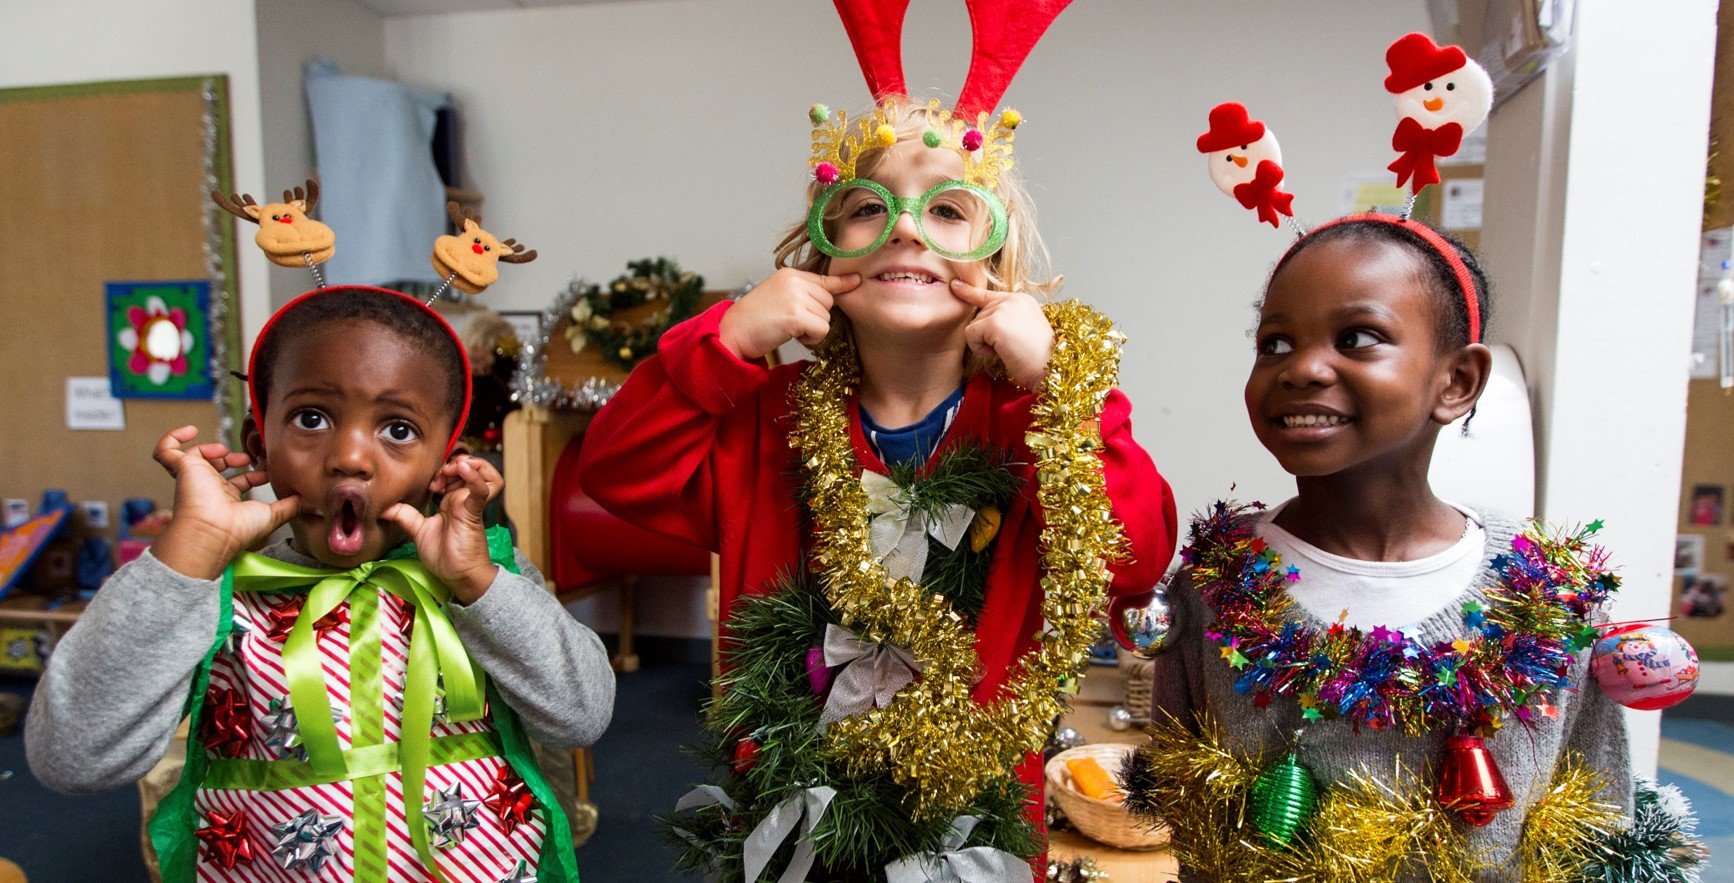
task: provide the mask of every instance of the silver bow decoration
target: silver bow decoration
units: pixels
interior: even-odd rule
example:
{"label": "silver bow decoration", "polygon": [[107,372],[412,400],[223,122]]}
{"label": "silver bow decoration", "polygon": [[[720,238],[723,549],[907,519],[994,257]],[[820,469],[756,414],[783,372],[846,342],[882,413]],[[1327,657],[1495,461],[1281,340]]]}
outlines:
{"label": "silver bow decoration", "polygon": [[915,509],[909,491],[884,475],[864,469],[861,476],[862,487],[867,496],[870,519],[869,536],[874,557],[882,562],[889,580],[905,578],[919,582],[928,556],[927,536],[931,535],[948,549],[955,549],[967,533],[976,513],[966,505],[954,504],[943,507],[937,516],[930,518],[927,512]]}
{"label": "silver bow decoration", "polygon": [[[795,849],[788,865],[778,879],[778,883],[802,883],[816,860],[810,836],[837,792],[828,786],[814,786],[802,790],[781,801],[761,820],[748,837],[743,846],[744,879],[756,882],[783,842],[799,827]],[[720,805],[731,812],[737,805],[718,785],[699,785],[682,797],[676,805],[676,812],[712,805]]]}
{"label": "silver bow decoration", "polygon": [[870,709],[888,707],[897,692],[913,681],[921,666],[908,650],[891,644],[865,641],[846,627],[831,624],[826,627],[823,649],[826,666],[846,666],[833,681],[817,727],[821,733],[832,723]]}
{"label": "silver bow decoration", "polygon": [[942,850],[936,853],[908,856],[885,867],[887,883],[1023,883],[1033,875],[1030,864],[1012,853],[985,846],[961,848],[979,820],[971,816],[960,816],[953,823],[952,829],[944,839]]}

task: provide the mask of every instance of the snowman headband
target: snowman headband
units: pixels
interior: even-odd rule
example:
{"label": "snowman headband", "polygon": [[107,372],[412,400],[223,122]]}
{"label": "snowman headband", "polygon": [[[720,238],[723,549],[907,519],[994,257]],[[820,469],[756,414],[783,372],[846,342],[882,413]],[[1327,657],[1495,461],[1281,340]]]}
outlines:
{"label": "snowman headband", "polygon": [[[966,0],[972,30],[972,57],[963,87],[953,108],[946,110],[936,98],[919,109],[930,123],[921,136],[926,147],[958,151],[964,162],[963,181],[992,191],[1001,173],[1012,167],[1012,144],[1022,116],[1013,108],[991,115],[1016,73],[1044,32],[1072,0]],[[901,57],[902,28],[909,0],[834,0],[877,108],[851,125],[847,114],[816,103],[808,111],[813,128],[810,167],[816,181],[829,187],[856,180],[856,163],[865,151],[890,147],[899,139],[886,105],[909,98]]]}
{"label": "snowman headband", "polygon": [[259,204],[249,194],[210,192],[214,204],[238,218],[260,226],[254,240],[272,263],[288,267],[307,267],[317,287],[293,299],[270,317],[254,343],[245,379],[254,416],[262,420],[265,406],[258,394],[258,358],[266,340],[284,317],[313,298],[367,292],[400,297],[433,318],[452,340],[461,358],[464,389],[462,405],[445,449],[447,458],[455,447],[467,419],[473,393],[469,358],[461,337],[431,305],[450,287],[474,296],[498,280],[498,264],[531,262],[538,254],[512,239],[500,240],[480,226],[479,219],[463,212],[456,202],[447,202],[447,213],[457,233],[437,237],[431,256],[432,267],[444,278],[441,287],[424,302],[401,292],[368,286],[350,285],[327,286],[321,267],[335,252],[335,232],[328,226],[308,216],[320,197],[317,178],[308,178],[305,185],[285,190],[281,202]]}
{"label": "snowman headband", "polygon": [[1400,154],[1387,168],[1396,174],[1399,188],[1406,184],[1412,192],[1401,215],[1377,213],[1355,214],[1322,224],[1309,233],[1293,216],[1293,194],[1280,188],[1285,175],[1280,148],[1272,131],[1237,102],[1219,104],[1209,112],[1209,130],[1197,139],[1196,148],[1207,157],[1209,175],[1217,187],[1247,209],[1255,211],[1258,221],[1278,226],[1284,216],[1297,232],[1297,240],[1277,266],[1281,265],[1308,236],[1347,222],[1388,224],[1408,231],[1434,250],[1452,270],[1466,305],[1471,342],[1481,342],[1481,322],[1473,277],[1455,248],[1434,229],[1409,217],[1421,190],[1440,181],[1436,159],[1455,155],[1464,136],[1485,121],[1492,107],[1493,85],[1488,73],[1458,46],[1438,46],[1424,34],[1410,33],[1393,42],[1385,51],[1389,71],[1383,86],[1394,98],[1399,121],[1392,138],[1392,148]]}

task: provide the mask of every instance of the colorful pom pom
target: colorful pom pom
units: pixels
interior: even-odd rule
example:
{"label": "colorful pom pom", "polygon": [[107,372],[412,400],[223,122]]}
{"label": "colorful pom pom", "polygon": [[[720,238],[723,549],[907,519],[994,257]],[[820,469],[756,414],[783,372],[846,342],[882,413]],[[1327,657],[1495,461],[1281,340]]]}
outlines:
{"label": "colorful pom pom", "polygon": [[888,148],[895,144],[897,138],[897,134],[895,128],[888,124],[882,124],[876,128],[874,134],[875,140],[880,147],[884,148]]}
{"label": "colorful pom pom", "polygon": [[930,148],[936,148],[940,146],[942,142],[942,134],[936,129],[929,128],[923,134],[923,143]]}
{"label": "colorful pom pom", "polygon": [[972,128],[964,133],[962,137],[962,145],[964,150],[972,152],[980,149],[983,143],[983,134],[977,129]]}
{"label": "colorful pom pom", "polygon": [[830,109],[825,105],[821,103],[815,103],[809,107],[809,117],[813,125],[821,125],[827,122],[830,116]]}
{"label": "colorful pom pom", "polygon": [[999,120],[1001,126],[1008,129],[1015,129],[1021,124],[1022,118],[1020,113],[1014,109],[1007,109],[1001,113]]}
{"label": "colorful pom pom", "polygon": [[840,172],[834,164],[829,162],[820,162],[814,169],[814,176],[817,181],[825,185],[835,184],[840,178]]}

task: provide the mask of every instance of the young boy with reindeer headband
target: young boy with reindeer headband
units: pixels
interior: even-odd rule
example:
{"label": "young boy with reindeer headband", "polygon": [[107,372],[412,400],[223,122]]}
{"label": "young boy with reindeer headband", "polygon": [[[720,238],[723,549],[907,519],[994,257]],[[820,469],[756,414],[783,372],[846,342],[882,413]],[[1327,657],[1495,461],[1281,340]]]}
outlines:
{"label": "young boy with reindeer headband", "polygon": [[[244,454],[219,443],[195,444],[196,427],[177,428],[159,442],[154,457],[176,480],[174,519],[149,552],[115,573],[61,643],[38,689],[27,727],[31,768],[50,787],[88,793],[137,781],[164,755],[183,715],[191,720],[187,767],[149,824],[164,880],[578,880],[567,822],[535,763],[527,736],[554,747],[594,743],[611,716],[614,678],[598,637],[566,614],[502,528],[483,528],[482,512],[504,486],[498,471],[456,444],[471,399],[465,348],[449,325],[427,305],[402,293],[367,286],[322,286],[289,302],[270,318],[251,352]],[[274,263],[316,269],[335,249],[331,230],[306,216],[319,192],[311,181],[272,204],[213,193],[218,205],[261,226],[257,240]],[[439,237],[433,265],[467,291],[479,291],[495,278],[497,261],[521,252],[460,215],[460,235]],[[293,538],[249,552],[285,523]],[[275,503],[246,500],[247,492],[269,482]]]}
{"label": "young boy with reindeer headband", "polygon": [[[1600,524],[1564,533],[1488,510],[1442,502],[1427,481],[1439,429],[1471,414],[1489,376],[1488,283],[1472,251],[1405,212],[1351,215],[1305,231],[1296,223],[1274,134],[1237,103],[1214,107],[1198,144],[1217,186],[1274,227],[1286,215],[1301,235],[1272,271],[1262,303],[1244,402],[1256,436],[1297,481],[1297,496],[1273,509],[1220,502],[1196,520],[1168,601],[1172,624],[1133,632],[1137,651],[1157,658],[1153,738],[1123,769],[1129,808],[1172,829],[1184,880],[1685,881],[1698,861],[1688,812],[1677,792],[1632,780],[1620,703],[1649,709],[1683,699],[1697,673],[1692,651],[1663,627],[1609,629],[1599,607],[1620,584],[1591,538]],[[1433,160],[1451,154],[1492,108],[1491,80],[1463,51],[1411,33],[1389,46],[1386,85],[1400,112],[1391,170],[1416,193],[1439,180]],[[1651,684],[1626,680],[1621,662],[1637,654],[1668,672]]]}
{"label": "young boy with reindeer headband", "polygon": [[[1166,483],[1132,437],[1127,399],[1115,388],[1120,338],[1107,320],[1077,301],[1044,305],[1035,295],[1054,288],[1011,158],[1017,111],[993,112],[1013,73],[1066,2],[968,2],[975,43],[970,75],[954,109],[908,97],[898,49],[907,0],[836,0],[877,105],[858,119],[815,104],[807,215],[777,249],[779,269],[745,296],[671,329],[589,427],[581,470],[585,490],[621,518],[720,552],[724,668],[719,699],[709,711],[710,753],[724,777],[687,795],[672,826],[689,847],[684,862],[735,879],[894,880],[1031,878],[1027,861],[1042,852],[1039,752],[1098,628],[1092,614],[1108,595],[1148,591],[1174,550],[1174,504]],[[816,348],[812,360],[766,368],[760,359],[792,339]]]}

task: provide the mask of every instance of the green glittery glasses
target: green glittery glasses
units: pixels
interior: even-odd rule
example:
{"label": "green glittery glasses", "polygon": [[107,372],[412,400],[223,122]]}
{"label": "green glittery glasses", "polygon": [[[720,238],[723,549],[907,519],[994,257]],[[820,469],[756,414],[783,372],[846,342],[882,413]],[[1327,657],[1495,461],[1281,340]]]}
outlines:
{"label": "green glittery glasses", "polygon": [[[858,258],[881,248],[889,239],[900,215],[910,213],[922,242],[935,253],[953,261],[978,261],[993,255],[1005,244],[1007,221],[1005,206],[998,196],[987,188],[961,180],[943,181],[917,197],[896,197],[874,180],[859,178],[833,185],[821,193],[810,209],[807,225],[808,237],[819,251],[833,258]],[[827,214],[834,229],[827,230]]]}

